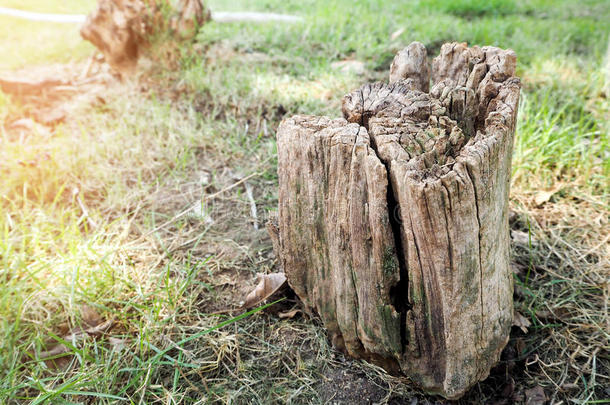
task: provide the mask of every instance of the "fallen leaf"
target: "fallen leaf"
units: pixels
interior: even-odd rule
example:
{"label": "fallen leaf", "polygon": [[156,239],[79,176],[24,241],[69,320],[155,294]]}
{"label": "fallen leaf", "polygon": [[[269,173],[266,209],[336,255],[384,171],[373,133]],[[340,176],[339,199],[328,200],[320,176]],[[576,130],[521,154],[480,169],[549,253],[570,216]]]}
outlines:
{"label": "fallen leaf", "polygon": [[[72,359],[72,355],[61,356],[72,352],[72,349],[62,343],[53,346],[48,350],[39,353],[38,358],[46,363],[49,368],[64,370]],[[114,325],[114,319],[111,319],[84,330],[80,327],[74,328],[71,333],[62,337],[63,340],[72,344],[73,345],[90,337],[98,338],[110,330]]]}
{"label": "fallen leaf", "polygon": [[535,205],[539,207],[549,201],[554,194],[561,190],[561,186],[556,186],[549,190],[540,190],[535,194],[534,199]]}
{"label": "fallen leaf", "polygon": [[284,273],[263,274],[259,273],[257,276],[260,281],[253,291],[250,292],[245,299],[244,308],[250,308],[255,306],[264,301],[270,297],[286,284],[286,278]]}
{"label": "fallen leaf", "polygon": [[40,353],[39,358],[44,361],[48,368],[52,369],[65,371],[72,360],[73,356],[71,355],[62,356],[62,354],[66,354],[70,352],[66,345],[61,344],[55,346],[49,350]]}
{"label": "fallen leaf", "polygon": [[294,318],[297,314],[303,312],[299,309],[294,309],[289,311],[283,312],[281,312],[278,314],[279,318],[284,319],[290,319]]}
{"label": "fallen leaf", "polygon": [[88,327],[93,327],[97,326],[103,322],[103,318],[99,314],[95,308],[89,305],[83,305],[81,308],[81,317],[84,324]]}
{"label": "fallen leaf", "polygon": [[531,322],[524,316],[519,312],[515,310],[514,309],[513,326],[519,327],[524,333],[528,333],[528,327],[531,326]]}
{"label": "fallen leaf", "polygon": [[536,387],[529,389],[525,391],[526,405],[544,405],[546,402],[546,396],[544,391],[542,387],[536,385]]}
{"label": "fallen leaf", "polygon": [[85,331],[86,336],[99,337],[101,336],[110,330],[114,325],[114,319],[110,319],[108,320],[95,326],[85,330],[84,333]]}

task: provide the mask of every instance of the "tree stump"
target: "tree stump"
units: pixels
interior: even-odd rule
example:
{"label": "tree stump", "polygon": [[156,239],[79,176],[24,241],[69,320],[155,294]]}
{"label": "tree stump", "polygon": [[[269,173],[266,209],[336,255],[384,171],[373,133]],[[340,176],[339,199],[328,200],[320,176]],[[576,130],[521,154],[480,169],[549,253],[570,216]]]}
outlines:
{"label": "tree stump", "polygon": [[487,377],[507,342],[512,322],[513,281],[509,263],[508,200],[512,152],[520,85],[515,75],[516,53],[493,47],[471,48],[459,43],[445,44],[429,69],[425,46],[415,42],[397,55],[391,67],[390,83],[366,84],[343,98],[343,119],[299,115],[283,121],[277,132],[279,187],[279,240],[275,251],[291,286],[310,312],[318,313],[334,344],[349,354],[381,365],[391,372],[401,371],[428,392],[454,399],[463,395],[473,384]]}
{"label": "tree stump", "polygon": [[[109,65],[119,72],[131,72],[136,67],[142,48],[147,45],[150,34],[169,28],[178,35],[179,39],[188,39],[195,35],[198,27],[210,19],[210,12],[205,6],[202,0],[181,0],[174,6],[172,1],[168,0],[98,0],[97,8],[88,16],[80,31],[82,37],[90,42],[102,52]],[[163,13],[166,8],[171,8],[175,15],[169,23],[170,27],[165,22]]]}

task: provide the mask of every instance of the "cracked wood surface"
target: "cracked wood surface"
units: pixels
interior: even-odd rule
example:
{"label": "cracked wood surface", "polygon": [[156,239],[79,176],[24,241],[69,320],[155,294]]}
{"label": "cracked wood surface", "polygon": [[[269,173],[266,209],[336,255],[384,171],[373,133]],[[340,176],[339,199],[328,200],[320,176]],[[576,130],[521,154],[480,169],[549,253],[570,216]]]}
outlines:
{"label": "cracked wood surface", "polygon": [[392,372],[401,371],[424,389],[451,398],[458,398],[476,382],[486,378],[507,342],[512,321],[512,277],[509,265],[508,200],[512,151],[520,84],[515,76],[516,54],[493,47],[471,48],[459,43],[445,44],[429,71],[425,47],[415,42],[397,55],[391,67],[390,83],[366,84],[343,99],[343,120],[299,115],[283,121],[278,130],[279,216],[279,238],[276,251],[289,282],[308,310],[319,314],[335,345],[353,356],[376,362]]}

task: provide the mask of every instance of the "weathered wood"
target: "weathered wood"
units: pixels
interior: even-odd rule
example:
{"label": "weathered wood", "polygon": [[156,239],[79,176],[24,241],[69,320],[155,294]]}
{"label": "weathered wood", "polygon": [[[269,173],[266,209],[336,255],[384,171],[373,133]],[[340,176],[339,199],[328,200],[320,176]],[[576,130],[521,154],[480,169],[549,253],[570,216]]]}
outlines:
{"label": "weathered wood", "polygon": [[[167,29],[162,12],[163,4],[169,5],[168,0],[99,0],[97,7],[87,18],[80,31],[83,38],[89,41],[103,53],[109,65],[120,72],[130,72],[135,68],[142,50],[148,43],[148,38],[152,32]],[[176,15],[170,21],[170,28],[181,38],[191,38],[196,32],[196,28],[210,19],[210,12],[204,5],[203,0],[180,0],[174,10]]]}
{"label": "weathered wood", "polygon": [[390,68],[390,76],[389,80],[390,84],[403,80],[412,83],[411,88],[415,90],[419,90],[425,92],[429,92],[430,76],[426,49],[424,45],[418,42],[413,42],[397,54]]}
{"label": "weathered wood", "polygon": [[210,10],[206,8],[202,0],[179,0],[177,8],[177,15],[172,20],[172,30],[182,38],[187,39],[193,38],[196,34],[200,26],[211,19],[211,14]]}
{"label": "weathered wood", "polygon": [[415,42],[398,54],[392,65],[390,83],[367,84],[343,98],[344,119],[304,116],[293,117],[281,123],[277,134],[279,162],[279,240],[276,251],[289,282],[309,311],[318,313],[336,345],[353,356],[376,362],[393,371],[399,370],[428,391],[453,399],[463,395],[470,386],[486,377],[507,341],[512,320],[512,278],[509,266],[508,199],[512,148],[520,84],[514,76],[516,60],[514,52],[491,47],[469,48],[464,44],[445,44],[432,64],[432,86],[428,95],[430,81],[425,47]]}

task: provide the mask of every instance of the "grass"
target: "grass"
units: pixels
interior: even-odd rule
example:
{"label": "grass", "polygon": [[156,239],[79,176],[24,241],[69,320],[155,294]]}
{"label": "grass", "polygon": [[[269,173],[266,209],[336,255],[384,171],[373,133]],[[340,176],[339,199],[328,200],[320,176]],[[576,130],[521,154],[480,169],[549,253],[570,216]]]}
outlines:
{"label": "grass", "polygon": [[[254,230],[245,184],[233,185],[248,176],[260,218],[273,214],[277,203],[274,132],[283,116],[301,113],[340,116],[340,97],[365,81],[385,79],[394,53],[413,40],[421,40],[435,53],[444,41],[455,40],[513,48],[518,54],[523,87],[513,165],[511,229],[529,237],[513,241],[517,309],[533,323],[526,335],[515,328],[499,369],[469,392],[463,403],[485,403],[495,399],[524,400],[525,391],[539,384],[552,402],[593,403],[610,399],[609,317],[609,164],[608,153],[610,74],[609,31],[610,8],[605,1],[483,1],[351,2],[211,1],[212,10],[250,10],[292,13],[304,16],[304,24],[208,24],[200,30],[195,48],[159,47],[138,80],[111,87],[92,103],[82,105],[49,135],[28,132],[17,137],[7,124],[36,108],[0,93],[0,277],[0,403],[68,403],[92,401],[102,403],[323,403],[330,400],[353,402],[348,393],[378,401],[407,401],[423,395],[373,366],[347,359],[332,349],[318,323],[307,318],[281,319],[276,312],[258,313],[210,331],[231,319],[257,274],[276,270],[270,242],[263,229]],[[72,28],[0,18],[2,68],[82,59],[89,51]],[[63,336],[78,326],[86,328],[91,311],[103,319],[115,319],[110,338],[65,342]],[[85,12],[85,2],[4,2],[0,5],[52,12]],[[346,59],[362,60],[367,68],[363,76],[331,69],[331,62]],[[54,362],[40,360],[38,355],[59,342],[69,346],[72,354]],[[204,206],[199,215],[175,216],[193,205]],[[556,191],[542,205],[535,202],[541,191]],[[291,300],[280,303],[280,311],[295,303]],[[50,44],[34,52],[39,43]]]}
{"label": "grass", "polygon": [[[34,64],[63,63],[81,60],[93,51],[93,46],[81,40],[78,30],[78,25],[61,23],[44,23],[17,19],[0,14],[0,37],[3,38],[0,45],[0,71],[4,71],[22,68]],[[10,8],[41,13],[70,14],[86,14],[95,7],[95,1],[89,0],[49,1],[39,0],[0,0],[0,7]]]}

